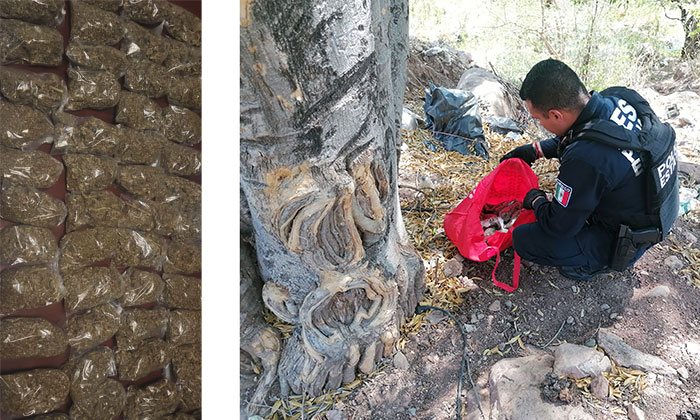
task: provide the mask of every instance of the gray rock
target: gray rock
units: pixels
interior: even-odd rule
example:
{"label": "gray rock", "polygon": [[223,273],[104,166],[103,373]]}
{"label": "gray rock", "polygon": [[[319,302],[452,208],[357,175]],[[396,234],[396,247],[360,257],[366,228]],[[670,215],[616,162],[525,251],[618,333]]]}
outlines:
{"label": "gray rock", "polygon": [[665,375],[675,375],[675,371],[670,365],[660,358],[637,350],[625,343],[622,339],[606,329],[600,329],[598,335],[598,342],[600,347],[614,360],[617,365],[634,369],[638,369],[648,372],[653,372]]}
{"label": "gray rock", "polygon": [[574,320],[573,316],[569,316],[567,319],[567,324],[573,324],[575,320]]}
{"label": "gray rock", "polygon": [[410,366],[410,365],[405,355],[400,351],[399,351],[394,355],[393,360],[393,365],[398,369],[403,370],[407,370]]}
{"label": "gray rock", "polygon": [[668,286],[664,285],[659,285],[649,291],[646,295],[648,297],[668,297],[670,293],[670,289]]}
{"label": "gray rock", "polygon": [[466,333],[471,333],[476,331],[477,330],[477,326],[472,324],[465,324],[464,327]]}
{"label": "gray rock", "polygon": [[447,317],[442,311],[434,310],[429,314],[427,315],[425,319],[429,322],[434,325],[439,323],[444,319]]}
{"label": "gray rock", "polygon": [[336,410],[329,410],[324,413],[325,415],[326,420],[346,420],[346,416],[342,411]]}
{"label": "gray rock", "polygon": [[693,234],[690,232],[686,232],[685,231],[684,236],[689,243],[692,244],[696,243],[697,241],[697,237]]}
{"label": "gray rock", "polygon": [[596,375],[593,379],[590,385],[591,393],[598,398],[602,400],[607,399],[609,391],[609,381],[604,376],[600,375]]}
{"label": "gray rock", "polygon": [[607,304],[602,304],[600,307],[601,310],[604,311],[611,309],[609,308],[611,307]]}
{"label": "gray rock", "polygon": [[471,317],[470,321],[472,324],[476,324],[479,318],[478,318],[476,314],[472,314]]}
{"label": "gray rock", "polygon": [[585,342],[585,346],[590,347],[595,347],[596,345],[596,340],[594,338],[590,338]]}
{"label": "gray rock", "polygon": [[682,269],[684,265],[682,261],[676,256],[675,255],[671,255],[664,260],[664,264],[673,270],[678,270]]}
{"label": "gray rock", "polygon": [[645,420],[645,416],[644,413],[640,408],[633,404],[630,404],[627,408],[627,412],[629,420]]}
{"label": "gray rock", "polygon": [[416,416],[417,410],[416,408],[412,407],[407,410],[410,415],[412,416]]}
{"label": "gray rock", "polygon": [[614,312],[612,312],[609,317],[611,319],[616,319],[618,315],[618,313]]}
{"label": "gray rock", "polygon": [[681,367],[677,369],[677,371],[678,374],[682,379],[687,380],[689,377],[689,373],[688,369],[684,366]]}
{"label": "gray rock", "polygon": [[462,275],[463,269],[463,263],[454,258],[451,259],[446,261],[443,267],[443,272],[446,278],[450,278],[455,277]]}
{"label": "gray rock", "polygon": [[419,116],[414,113],[408,109],[404,107],[402,113],[401,128],[408,131],[415,130],[419,126],[418,122]]}
{"label": "gray rock", "polygon": [[429,358],[427,359],[433,363],[438,363],[440,360],[439,356],[437,354],[433,353],[431,354],[429,354],[427,358]]}
{"label": "gray rock", "polygon": [[490,312],[496,312],[500,311],[501,307],[500,301],[499,300],[495,300],[488,308]]}
{"label": "gray rock", "polygon": [[482,320],[485,316],[484,314],[480,313],[477,316],[478,320]]}
{"label": "gray rock", "polygon": [[609,370],[612,366],[608,357],[592,348],[568,343],[564,343],[556,347],[554,351],[554,355],[555,359],[553,367],[553,372],[561,376],[570,376],[579,379],[588,376],[594,376]]}
{"label": "gray rock", "polygon": [[686,352],[690,355],[696,357],[700,357],[700,343],[689,341],[685,343]]}
{"label": "gray rock", "polygon": [[505,304],[506,308],[510,309],[513,305],[512,301],[510,300],[506,300],[504,304]]}
{"label": "gray rock", "polygon": [[467,70],[463,73],[457,85],[457,89],[470,91],[493,115],[511,118],[515,118],[516,113],[512,107],[506,91],[496,77],[490,72],[481,68],[475,67]]}

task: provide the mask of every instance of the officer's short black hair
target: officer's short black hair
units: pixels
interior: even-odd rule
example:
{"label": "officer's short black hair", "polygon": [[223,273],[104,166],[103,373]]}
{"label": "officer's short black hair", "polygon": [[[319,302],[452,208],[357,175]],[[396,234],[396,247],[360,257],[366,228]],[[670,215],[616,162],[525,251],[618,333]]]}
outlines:
{"label": "officer's short black hair", "polygon": [[575,72],[563,62],[553,59],[546,59],[534,65],[528,73],[522,84],[519,93],[522,100],[529,100],[535,108],[541,111],[547,111],[551,109],[582,110],[585,105],[581,100],[581,96],[587,94],[587,90]]}

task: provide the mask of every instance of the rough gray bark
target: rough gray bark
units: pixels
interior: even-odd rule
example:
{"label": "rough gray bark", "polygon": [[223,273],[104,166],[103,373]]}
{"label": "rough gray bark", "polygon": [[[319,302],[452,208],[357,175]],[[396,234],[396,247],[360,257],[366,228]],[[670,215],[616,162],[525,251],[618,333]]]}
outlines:
{"label": "rough gray bark", "polygon": [[299,326],[283,344],[277,373],[282,394],[306,392],[314,396],[355,379],[356,371],[370,373],[379,359],[393,353],[402,321],[413,313],[424,289],[424,271],[421,260],[408,241],[398,205],[396,147],[399,134],[408,49],[408,3],[404,0],[331,0],[322,3],[306,0],[291,3],[281,0],[261,0],[242,3],[240,100],[241,104],[241,188],[249,208],[259,264],[264,284],[262,295],[265,305],[282,320]]}

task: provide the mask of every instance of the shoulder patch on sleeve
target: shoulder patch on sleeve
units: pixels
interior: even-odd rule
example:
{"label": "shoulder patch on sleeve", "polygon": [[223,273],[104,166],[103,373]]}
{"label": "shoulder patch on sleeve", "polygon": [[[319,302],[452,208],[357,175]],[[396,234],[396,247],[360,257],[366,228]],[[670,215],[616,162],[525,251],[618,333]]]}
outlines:
{"label": "shoulder patch on sleeve", "polygon": [[561,180],[557,179],[554,197],[563,207],[567,207],[573,192],[572,188],[562,182]]}

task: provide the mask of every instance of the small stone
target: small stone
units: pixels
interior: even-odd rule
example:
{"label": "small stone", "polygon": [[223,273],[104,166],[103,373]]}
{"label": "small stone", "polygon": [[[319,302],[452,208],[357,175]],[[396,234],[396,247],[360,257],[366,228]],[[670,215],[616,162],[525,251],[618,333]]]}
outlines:
{"label": "small stone", "polygon": [[462,263],[454,258],[452,258],[445,263],[443,269],[446,278],[450,278],[462,275],[463,267]]}
{"label": "small stone", "polygon": [[434,325],[440,323],[444,318],[445,320],[446,316],[442,311],[434,310],[428,315],[427,315],[425,319],[429,322]]}
{"label": "small stone", "polygon": [[683,366],[677,369],[678,376],[679,375],[682,379],[686,380],[689,378],[689,374],[688,369],[684,366]]}
{"label": "small stone", "polygon": [[697,237],[691,233],[689,232],[685,232],[684,235],[686,239],[689,243],[693,244],[697,242]]}
{"label": "small stone", "polygon": [[645,420],[645,416],[643,411],[635,405],[634,404],[630,404],[627,408],[627,412],[629,420]]}
{"label": "small stone", "polygon": [[428,360],[434,363],[438,363],[440,359],[438,355],[433,353],[433,354],[428,355]]}
{"label": "small stone", "polygon": [[585,315],[585,309],[581,309],[580,316],[581,319],[583,319]]}
{"label": "small stone", "polygon": [[609,387],[609,381],[604,376],[600,375],[596,375],[593,379],[590,385],[591,393],[599,399],[604,400],[608,397]]}
{"label": "small stone", "polygon": [[470,320],[471,324],[476,324],[479,318],[478,319],[477,314],[472,314]]}
{"label": "small stone", "polygon": [[410,415],[415,417],[416,416],[416,412],[417,412],[416,408],[412,407],[407,410]]}
{"label": "small stone", "polygon": [[478,320],[482,320],[485,316],[484,314],[479,313],[477,316]]}
{"label": "small stone", "polygon": [[604,311],[611,309],[609,308],[611,307],[607,304],[602,304],[600,307],[601,310]]}
{"label": "small stone", "polygon": [[346,418],[345,414],[341,411],[337,410],[330,410],[325,412],[325,416],[326,420],[345,420]]}
{"label": "small stone", "polygon": [[490,312],[496,312],[500,311],[501,307],[500,301],[499,300],[495,300],[488,308]]}
{"label": "small stone", "polygon": [[471,333],[476,331],[477,329],[476,325],[470,324],[465,324],[464,327],[466,333]]}
{"label": "small stone", "polygon": [[685,343],[686,350],[689,355],[697,357],[700,357],[700,343],[689,341]]}
{"label": "small stone", "polygon": [[508,300],[506,302],[505,300],[505,305],[509,310],[513,305],[512,301]]}
{"label": "small stone", "polygon": [[498,348],[500,351],[504,351],[506,346],[507,345],[503,342],[498,344]]}
{"label": "small stone", "polygon": [[585,342],[585,346],[590,347],[592,347],[591,348],[596,346],[596,340],[594,338],[590,338]]}
{"label": "small stone", "polygon": [[575,285],[571,287],[573,293],[575,293],[575,294],[579,292],[579,290],[580,290],[578,286]]}
{"label": "small stone", "polygon": [[660,285],[652,289],[647,293],[647,297],[668,297],[670,293],[670,289],[668,286],[664,285]]}
{"label": "small stone", "polygon": [[677,257],[677,256],[673,255],[668,257],[664,260],[664,264],[673,270],[678,270],[682,269],[684,265],[682,261]]}
{"label": "small stone", "polygon": [[611,320],[616,319],[618,315],[616,312],[612,312],[609,317],[610,317]]}
{"label": "small stone", "polygon": [[393,360],[394,367],[398,369],[404,370],[409,369],[410,365],[405,355],[400,351],[394,355]]}
{"label": "small stone", "polygon": [[572,324],[574,323],[574,319],[573,316],[569,316],[567,319],[567,324]]}

